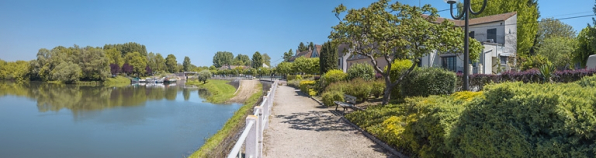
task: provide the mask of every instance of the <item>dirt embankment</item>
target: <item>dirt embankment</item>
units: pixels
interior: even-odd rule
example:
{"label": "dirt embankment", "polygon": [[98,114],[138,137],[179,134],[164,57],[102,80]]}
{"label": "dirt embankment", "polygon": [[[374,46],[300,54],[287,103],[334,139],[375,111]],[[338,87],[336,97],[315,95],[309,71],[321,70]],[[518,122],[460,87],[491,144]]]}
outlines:
{"label": "dirt embankment", "polygon": [[259,81],[257,80],[242,80],[241,79],[240,84],[235,96],[228,101],[229,102],[239,103],[243,103],[254,93],[258,91],[256,88],[259,83]]}

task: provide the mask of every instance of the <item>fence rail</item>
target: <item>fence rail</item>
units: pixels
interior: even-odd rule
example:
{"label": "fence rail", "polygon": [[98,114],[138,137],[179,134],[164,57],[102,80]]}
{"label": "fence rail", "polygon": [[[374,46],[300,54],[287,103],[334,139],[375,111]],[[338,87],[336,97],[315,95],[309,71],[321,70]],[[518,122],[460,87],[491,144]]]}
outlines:
{"label": "fence rail", "polygon": [[246,121],[246,126],[243,131],[241,135],[228,155],[227,158],[233,158],[237,157],[242,158],[242,148],[244,145],[244,153],[245,157],[254,158],[258,158],[262,157],[263,141],[263,132],[268,126],[268,121],[274,98],[278,83],[278,80],[275,80],[263,100],[259,106],[254,107],[254,111],[253,115],[247,116]]}

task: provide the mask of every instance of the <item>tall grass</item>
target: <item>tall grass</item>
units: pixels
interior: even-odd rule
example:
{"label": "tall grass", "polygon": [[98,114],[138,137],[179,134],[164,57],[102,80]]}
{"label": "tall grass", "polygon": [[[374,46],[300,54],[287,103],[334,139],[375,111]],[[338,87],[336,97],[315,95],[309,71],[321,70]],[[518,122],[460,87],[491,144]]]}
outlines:
{"label": "tall grass", "polygon": [[237,89],[227,83],[231,81],[221,80],[208,80],[207,83],[200,82],[197,80],[190,80],[186,82],[186,85],[191,85],[198,86],[198,87],[206,89],[211,95],[206,98],[207,101],[211,103],[219,104],[223,103],[227,101],[234,96],[235,90]]}

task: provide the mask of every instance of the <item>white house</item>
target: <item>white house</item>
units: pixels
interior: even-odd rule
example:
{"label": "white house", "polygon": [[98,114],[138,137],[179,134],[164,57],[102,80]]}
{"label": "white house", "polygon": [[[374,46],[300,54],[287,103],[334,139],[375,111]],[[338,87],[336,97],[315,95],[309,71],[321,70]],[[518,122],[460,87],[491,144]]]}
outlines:
{"label": "white house", "polygon": [[[478,62],[471,63],[472,68],[470,73],[491,74],[496,74],[504,71],[511,70],[510,63],[516,65],[515,61],[517,41],[517,16],[516,12],[502,14],[470,19],[469,22],[470,29],[469,36],[483,43],[484,49],[479,58]],[[421,58],[420,66],[426,66],[441,67],[456,72],[463,72],[463,54],[444,53],[439,55],[435,52]],[[464,21],[447,19],[454,22],[456,26],[463,27],[464,25]],[[441,22],[447,20],[443,18],[437,18],[437,22]]]}

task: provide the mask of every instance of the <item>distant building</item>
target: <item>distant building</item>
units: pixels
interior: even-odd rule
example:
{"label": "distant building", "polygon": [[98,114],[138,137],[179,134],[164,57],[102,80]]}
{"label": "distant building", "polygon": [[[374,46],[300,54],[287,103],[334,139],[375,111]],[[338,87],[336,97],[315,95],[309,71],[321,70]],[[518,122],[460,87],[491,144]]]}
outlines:
{"label": "distant building", "polygon": [[299,53],[297,49],[296,55],[289,59],[289,62],[294,62],[295,60],[296,59],[300,57],[311,58],[318,58],[320,55],[321,50],[322,46],[323,45],[315,45],[315,49],[313,50],[310,48],[307,50],[300,52]]}
{"label": "distant building", "polygon": [[[469,24],[470,28],[469,32],[469,36],[483,43],[484,49],[480,56],[478,62],[471,63],[472,67],[470,73],[477,74],[495,74],[513,69],[509,66],[516,64],[515,58],[516,54],[517,38],[517,16],[516,12],[512,12],[502,14],[470,19]],[[454,53],[445,53],[438,55],[436,51],[422,58],[419,66],[424,66],[441,67],[456,72],[463,72],[463,53],[456,54]],[[455,23],[456,26],[463,27],[465,23],[463,20],[454,20],[442,18],[437,18],[437,22],[439,23],[445,20],[449,20]]]}

